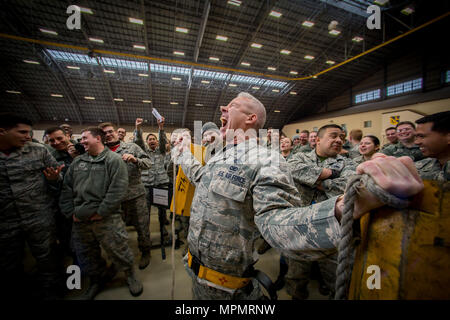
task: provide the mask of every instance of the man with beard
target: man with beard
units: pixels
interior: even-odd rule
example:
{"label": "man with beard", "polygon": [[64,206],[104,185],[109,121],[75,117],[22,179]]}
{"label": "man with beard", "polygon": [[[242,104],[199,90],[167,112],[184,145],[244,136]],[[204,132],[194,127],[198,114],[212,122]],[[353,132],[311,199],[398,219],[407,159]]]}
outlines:
{"label": "man with beard", "polygon": [[139,146],[134,143],[126,143],[119,139],[119,135],[112,123],[105,122],[99,125],[105,134],[106,146],[112,151],[120,155],[127,166],[128,174],[128,188],[124,200],[121,205],[122,209],[122,218],[126,224],[134,226],[138,235],[138,246],[141,253],[141,259],[139,263],[139,269],[145,269],[150,262],[151,253],[151,243],[149,226],[150,222],[150,216],[146,201],[146,193],[145,188],[141,180],[141,170],[148,170],[151,166],[151,161],[148,156]]}
{"label": "man with beard", "polygon": [[[256,261],[255,242],[261,234],[271,246],[278,249],[289,258],[309,257],[316,260],[333,254],[340,239],[339,222],[341,218],[343,205],[343,195],[336,196],[308,207],[303,207],[288,166],[278,151],[258,145],[256,131],[264,127],[266,112],[261,102],[248,93],[241,93],[226,106],[221,106],[221,133],[227,145],[203,167],[190,152],[190,141],[184,144],[184,138],[174,150],[175,161],[180,164],[187,177],[196,187],[191,209],[191,221],[188,237],[189,251],[184,260],[186,268],[192,279],[193,299],[261,299],[262,295],[253,266]],[[367,173],[385,190],[397,196],[410,197],[421,191],[424,187],[410,158],[385,157],[381,162],[379,158],[362,164],[358,169],[358,174]],[[382,206],[381,201],[362,187],[362,195],[356,198],[355,219],[372,209]],[[323,177],[340,174],[338,167],[324,171]]]}

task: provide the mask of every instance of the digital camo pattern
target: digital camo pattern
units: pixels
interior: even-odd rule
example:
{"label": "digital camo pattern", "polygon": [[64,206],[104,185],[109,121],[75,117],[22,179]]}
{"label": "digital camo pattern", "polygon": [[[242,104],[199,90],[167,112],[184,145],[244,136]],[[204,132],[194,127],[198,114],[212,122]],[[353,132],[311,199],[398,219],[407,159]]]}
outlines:
{"label": "digital camo pattern", "polygon": [[23,267],[23,252],[26,241],[33,256],[36,260],[40,279],[42,286],[47,287],[54,285],[57,280],[57,261],[54,247],[55,243],[55,224],[56,202],[52,194],[56,192],[58,187],[58,182],[48,182],[42,171],[48,167],[56,168],[58,164],[46,147],[38,143],[28,142],[24,147],[11,152],[8,156],[0,151],[0,276],[4,290],[11,285],[17,285],[18,277],[22,277]]}
{"label": "digital camo pattern", "polygon": [[138,236],[138,247],[141,252],[149,252],[151,248],[150,227],[149,229],[150,219],[150,213],[148,209],[146,198],[146,194],[143,194],[138,197],[122,202],[122,217],[125,222],[130,225],[134,226],[137,232]]}
{"label": "digital camo pattern", "polygon": [[[288,161],[293,179],[298,190],[301,195],[302,205],[305,206],[312,204],[314,202],[320,202],[335,196],[343,194],[348,180],[352,175],[356,174],[357,163],[348,158],[338,155],[334,158],[330,157],[321,162],[314,150],[308,153],[297,153]],[[339,177],[332,179],[326,179],[321,181],[321,186],[323,190],[318,189],[318,179],[321,173],[324,168],[338,170],[340,173]]]}
{"label": "digital camo pattern", "polygon": [[404,146],[401,142],[399,142],[395,144],[392,144],[381,150],[381,152],[389,156],[399,157],[403,156],[407,156],[411,157],[413,161],[418,161],[424,159],[424,157],[418,146],[416,145],[409,147]]}
{"label": "digital camo pattern", "polygon": [[433,158],[427,158],[422,160],[414,163],[422,179],[427,180],[447,181],[450,180],[450,161],[447,161],[442,168],[441,165],[437,159]]}
{"label": "digital camo pattern", "polygon": [[300,147],[298,151],[299,152],[303,152],[305,153],[310,152],[315,149],[313,148],[308,144],[305,145]]}
{"label": "digital camo pattern", "polygon": [[134,133],[134,142],[146,152],[150,159],[152,164],[151,170],[142,170],[142,181],[146,187],[152,186],[156,186],[167,185],[169,182],[169,177],[167,173],[165,164],[166,156],[166,145],[167,141],[166,136],[163,130],[159,130],[159,148],[155,148],[155,150],[151,150],[143,140],[142,132],[140,129],[139,131],[135,130]]}
{"label": "digital camo pattern", "polygon": [[137,163],[126,162],[128,173],[128,189],[127,194],[124,200],[130,200],[136,198],[140,196],[145,195],[145,188],[142,182],[141,177],[141,171],[151,169],[152,163],[147,153],[142,150],[137,144],[133,143],[125,143],[121,141],[119,146],[115,152],[121,155],[127,154],[131,154],[137,159]]}
{"label": "digital camo pattern", "polygon": [[105,270],[106,263],[101,254],[101,248],[103,248],[107,255],[118,271],[128,271],[132,269],[134,260],[133,254],[128,244],[128,234],[126,230],[125,225],[120,215],[112,215],[104,217],[102,220],[95,221],[79,222],[74,222],[72,230],[73,244],[82,271],[92,277],[99,277]]}
{"label": "digital camo pattern", "polygon": [[126,195],[126,191],[128,188],[128,174],[126,165],[119,155],[109,150],[106,146],[105,149],[95,158],[86,153],[75,158],[65,176],[60,198],[59,203],[61,211],[65,216],[70,217],[74,215],[81,220],[88,220],[93,214],[97,213],[104,217],[109,215],[120,214],[120,205]]}
{"label": "digital camo pattern", "polygon": [[255,241],[261,234],[271,246],[282,251],[285,256],[296,258],[315,258],[325,256],[334,251],[339,239],[339,224],[334,215],[336,197],[310,207],[301,207],[301,201],[290,174],[287,164],[279,153],[265,148],[266,152],[258,152],[257,140],[251,139],[245,143],[230,146],[215,156],[203,167],[189,151],[184,152],[178,161],[186,175],[196,187],[195,193],[191,209],[191,218],[188,240],[190,250],[205,266],[223,273],[241,277],[249,266],[256,262]]}

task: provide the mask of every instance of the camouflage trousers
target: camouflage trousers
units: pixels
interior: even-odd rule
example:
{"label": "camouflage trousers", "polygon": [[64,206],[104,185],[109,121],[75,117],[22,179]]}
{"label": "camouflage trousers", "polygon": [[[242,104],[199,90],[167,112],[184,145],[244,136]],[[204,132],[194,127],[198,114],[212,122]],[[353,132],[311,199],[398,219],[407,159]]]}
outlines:
{"label": "camouflage trousers", "polygon": [[134,226],[137,232],[138,236],[138,247],[141,252],[149,252],[151,248],[150,227],[150,213],[147,206],[146,195],[144,194],[136,198],[122,202],[122,218],[126,224]]}
{"label": "camouflage trousers", "polygon": [[[303,300],[308,298],[309,294],[307,287],[311,276],[312,265],[314,261],[301,260],[296,260],[289,258],[288,261],[288,272],[285,278],[286,282],[286,292],[295,299]],[[337,262],[337,253],[335,255],[315,261],[319,264],[318,265],[325,284],[330,290],[330,297],[334,297]]]}
{"label": "camouflage trousers", "polygon": [[128,234],[126,230],[125,224],[119,214],[114,214],[97,221],[79,222],[74,222],[72,228],[72,241],[82,272],[92,277],[99,277],[105,271],[106,263],[101,254],[101,248],[103,248],[109,258],[115,266],[118,271],[127,271],[133,268],[134,259],[133,254],[128,244]]}
{"label": "camouflage trousers", "polygon": [[41,212],[40,216],[37,213],[34,217],[9,219],[0,223],[0,282],[3,290],[11,299],[16,293],[21,294],[22,287],[20,283],[23,279],[24,268],[23,264],[25,243],[27,243],[32,255],[36,260],[36,265],[38,273],[38,285],[45,290],[49,289],[53,289],[62,281],[62,274],[56,250],[55,223],[53,213]]}
{"label": "camouflage trousers", "polygon": [[192,296],[193,300],[259,300],[263,299],[263,295],[258,282],[256,279],[253,279],[251,283],[249,288],[245,288],[239,289],[232,293],[213,287],[200,283],[196,280],[196,276],[192,276]]}

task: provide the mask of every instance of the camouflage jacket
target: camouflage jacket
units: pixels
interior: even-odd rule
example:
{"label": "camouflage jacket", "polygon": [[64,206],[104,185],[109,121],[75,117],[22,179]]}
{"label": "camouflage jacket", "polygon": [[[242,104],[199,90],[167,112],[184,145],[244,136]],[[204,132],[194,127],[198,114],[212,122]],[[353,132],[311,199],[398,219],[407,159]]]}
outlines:
{"label": "camouflage jacket", "polygon": [[426,158],[420,161],[414,163],[422,179],[426,180],[449,181],[450,179],[450,161],[447,161],[443,168],[436,158]]}
{"label": "camouflage jacket", "polygon": [[166,158],[166,136],[163,130],[159,130],[159,147],[154,150],[151,150],[144,141],[142,135],[142,130],[134,130],[134,142],[146,152],[150,159],[152,164],[152,168],[148,170],[143,170],[141,174],[143,184],[147,187],[166,185],[170,184],[169,183],[169,178],[168,174],[166,170],[165,162]]}
{"label": "camouflage jacket", "polygon": [[413,161],[418,161],[423,159],[424,157],[418,146],[416,145],[409,147],[404,146],[401,142],[396,143],[398,144],[394,144],[387,147],[381,150],[381,152],[389,156],[399,157],[403,156],[407,156],[411,157]]}
{"label": "camouflage jacket", "polygon": [[302,146],[299,148],[299,152],[303,152],[306,153],[310,152],[314,150],[315,149],[311,147],[310,144],[305,144],[307,145]]}
{"label": "camouflage jacket", "polygon": [[151,168],[152,164],[150,159],[146,152],[143,151],[137,144],[133,143],[126,143],[121,141],[119,146],[115,152],[121,155],[127,154],[131,154],[137,159],[137,163],[127,162],[126,163],[128,171],[128,189],[126,197],[125,196],[124,201],[134,199],[144,194],[145,194],[145,188],[142,182],[141,177],[141,170],[146,170]]}
{"label": "camouflage jacket", "polygon": [[[343,194],[348,180],[352,175],[356,174],[355,170],[357,165],[351,159],[338,155],[334,158],[328,158],[322,161],[318,157],[315,150],[309,153],[297,153],[288,162],[295,184],[301,195],[302,201],[302,205],[304,206],[323,201],[334,196]],[[332,179],[326,179],[320,182],[324,191],[318,189],[318,178],[324,168],[338,170],[340,173],[339,177]]]}
{"label": "camouflage jacket", "polygon": [[343,144],[342,148],[348,151],[350,151],[350,150],[352,147],[352,145],[350,141],[349,140],[345,140],[344,144]]}
{"label": "camouflage jacket", "polygon": [[355,163],[356,164],[358,165],[366,161],[363,156],[364,155],[361,155],[352,159]]}
{"label": "camouflage jacket", "polygon": [[[339,239],[339,224],[334,215],[335,198],[310,207],[302,208],[300,199],[285,161],[278,152],[257,145],[256,139],[251,139],[245,143],[241,143],[235,146],[230,145],[221,152],[217,154],[203,167],[188,150],[178,159],[185,174],[196,187],[191,209],[188,237],[189,249],[206,266],[223,273],[242,277],[246,269],[256,262],[255,242],[261,233],[271,246],[280,250],[288,257],[303,259],[307,257],[317,258],[334,252]],[[258,157],[258,149],[262,150]]]}
{"label": "camouflage jacket", "polygon": [[97,213],[102,216],[107,216],[120,213],[120,206],[126,195],[128,187],[128,179],[127,166],[121,158],[121,156],[109,150],[106,146],[105,149],[95,158],[86,153],[75,158],[65,176],[59,203],[61,211],[65,216],[70,217],[74,214],[78,219],[86,221],[94,214]]}
{"label": "camouflage jacket", "polygon": [[54,193],[58,188],[58,181],[50,182],[45,178],[43,171],[48,167],[56,168],[58,164],[46,147],[39,143],[27,142],[23,147],[15,150],[8,155],[0,151],[0,223],[13,219],[30,219],[43,218],[55,215],[56,203]]}
{"label": "camouflage jacket", "polygon": [[348,157],[352,159],[353,159],[361,155],[359,151],[359,144],[356,144],[358,145],[354,145],[350,150],[347,151],[349,152]]}

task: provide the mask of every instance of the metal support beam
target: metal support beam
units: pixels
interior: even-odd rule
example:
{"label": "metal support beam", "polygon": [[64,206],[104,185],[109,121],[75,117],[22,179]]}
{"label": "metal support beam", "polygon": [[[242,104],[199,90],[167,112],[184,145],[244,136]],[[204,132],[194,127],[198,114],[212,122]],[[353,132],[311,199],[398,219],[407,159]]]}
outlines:
{"label": "metal support beam", "polygon": [[[194,52],[194,62],[197,62],[198,60],[199,53],[207,23],[209,15],[211,5],[209,0],[207,0],[205,3],[202,16],[202,19],[199,32],[197,37],[196,44]],[[191,67],[189,75],[188,84],[185,95],[184,101],[184,105],[182,123],[182,127],[185,127],[188,105],[191,87],[192,86],[194,67]]]}
{"label": "metal support beam", "polygon": [[[147,56],[150,56],[148,37],[146,21],[147,21],[146,16],[146,9],[144,0],[141,0],[141,11],[143,16],[144,24],[143,28],[145,51]],[[151,103],[152,107],[154,105],[153,101],[154,97],[153,90],[152,81],[151,66],[150,62],[147,62],[149,78],[148,76],[148,87],[150,95]],[[154,117],[151,117],[150,121],[152,127],[154,124]]]}
{"label": "metal support beam", "polygon": [[365,8],[361,5],[357,5],[356,3],[347,1],[325,0],[321,0],[322,2],[327,4],[341,9],[366,18],[370,15],[367,12],[367,7]]}

